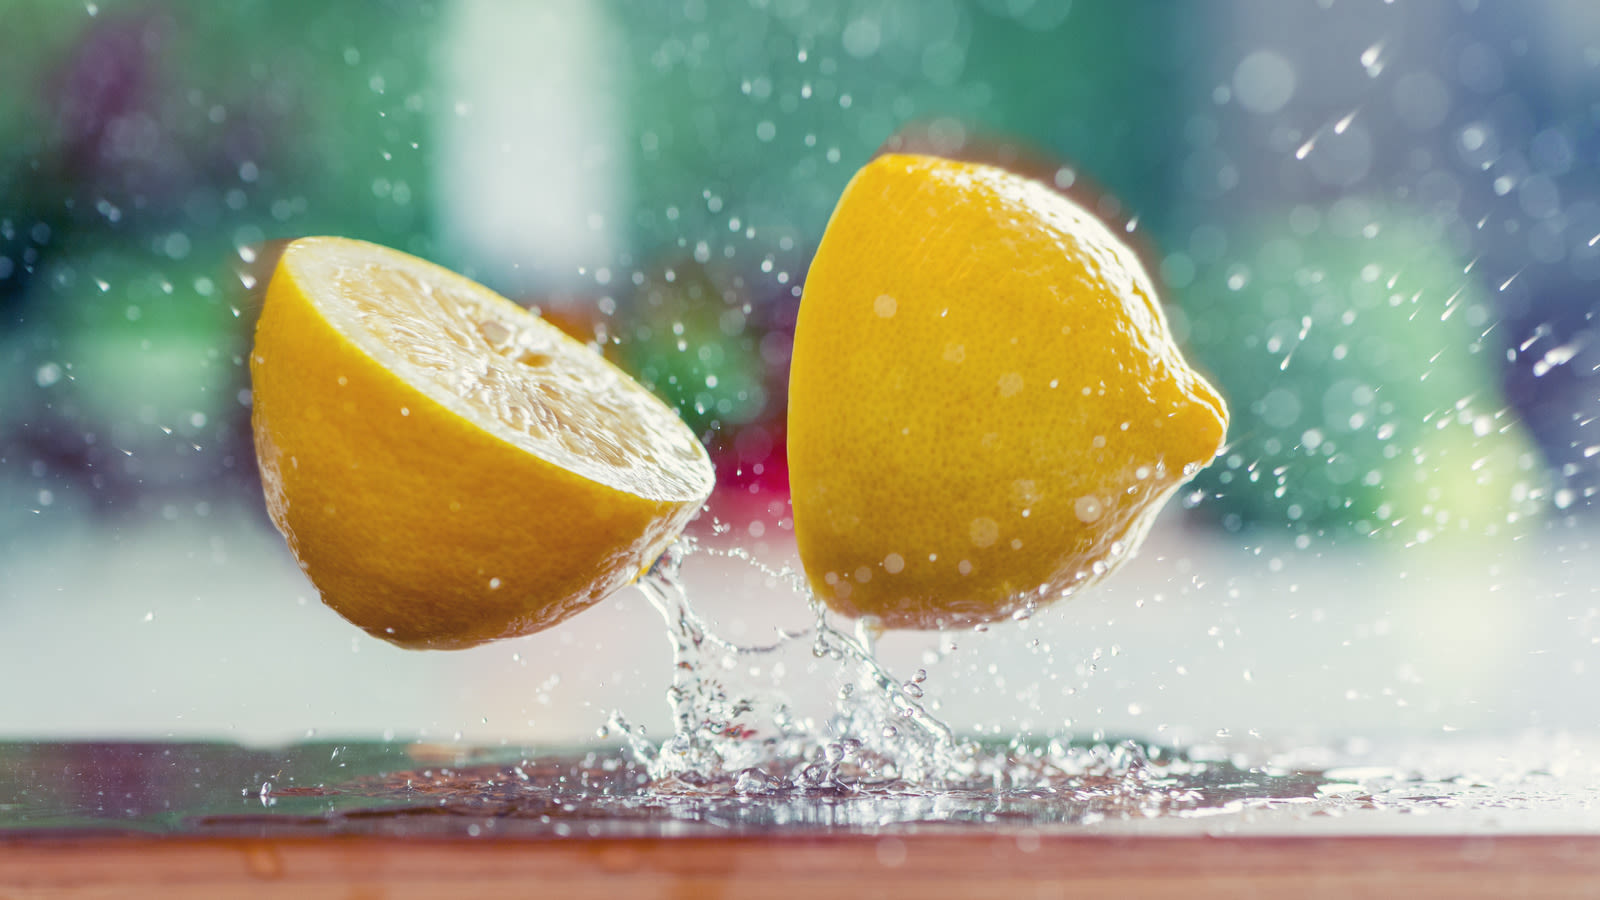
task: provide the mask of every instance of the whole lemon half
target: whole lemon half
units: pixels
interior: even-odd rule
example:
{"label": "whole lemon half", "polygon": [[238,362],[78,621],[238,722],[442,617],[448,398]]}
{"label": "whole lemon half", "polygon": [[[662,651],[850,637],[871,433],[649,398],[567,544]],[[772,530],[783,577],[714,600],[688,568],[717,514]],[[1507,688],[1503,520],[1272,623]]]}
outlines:
{"label": "whole lemon half", "polygon": [[676,413],[592,350],[514,303],[458,274],[386,247],[338,238],[306,238],[287,246],[268,285],[250,360],[253,429],[269,514],[328,607],[375,636],[411,648],[459,648],[548,628],[636,579],[697,512],[714,484],[708,455]]}
{"label": "whole lemon half", "polygon": [[1090,213],[1046,186],[993,167],[920,156],[885,154],[857,173],[839,201],[806,279],[795,336],[789,398],[788,444],[795,532],[807,577],[826,604],[849,616],[876,616],[885,627],[928,628],[990,622],[1057,599],[1103,577],[1132,555],[1164,501],[1222,448],[1228,416],[1223,398],[1185,362],[1168,329],[1152,283],[1133,251]]}

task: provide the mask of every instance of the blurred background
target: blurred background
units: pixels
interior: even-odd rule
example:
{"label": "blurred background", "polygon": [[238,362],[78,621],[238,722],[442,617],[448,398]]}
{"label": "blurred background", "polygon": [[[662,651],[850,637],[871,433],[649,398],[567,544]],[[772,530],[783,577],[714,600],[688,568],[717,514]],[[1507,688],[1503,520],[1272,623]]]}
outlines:
{"label": "blurred background", "polygon": [[[932,702],[958,728],[990,734],[1138,734],[1176,742],[1256,735],[1271,741],[1593,727],[1600,704],[1589,670],[1600,669],[1600,345],[1600,7],[1587,0],[1222,0],[1201,4],[1048,0],[638,0],[246,2],[0,0],[0,518],[0,737],[206,737],[265,743],[318,735],[556,742],[590,739],[613,708],[660,728],[669,673],[662,625],[630,592],[549,633],[456,654],[409,654],[368,638],[322,607],[265,517],[250,440],[246,348],[272,241],[328,232],[386,243],[466,272],[588,339],[678,408],[712,449],[721,482],[698,531],[774,567],[793,562],[783,445],[789,340],[810,256],[847,178],[885,144],[1005,162],[1067,190],[1132,236],[1162,285],[1173,330],[1232,403],[1231,446],[1167,511],[1141,559],[1094,593],[1026,622],[978,633],[890,636],[884,649],[894,667],[927,667]],[[735,639],[808,619],[803,601],[742,562],[699,557],[687,571],[693,596]],[[832,696],[831,674],[799,664],[781,677],[786,690]]]}

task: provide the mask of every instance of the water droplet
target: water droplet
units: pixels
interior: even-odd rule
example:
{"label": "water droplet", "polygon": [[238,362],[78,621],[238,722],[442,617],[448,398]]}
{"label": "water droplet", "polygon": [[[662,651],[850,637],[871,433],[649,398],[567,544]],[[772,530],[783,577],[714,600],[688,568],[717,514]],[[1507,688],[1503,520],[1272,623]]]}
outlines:
{"label": "water droplet", "polygon": [[1359,59],[1368,76],[1374,78],[1381,74],[1386,64],[1382,56],[1386,42],[1381,40],[1366,48],[1360,55]]}
{"label": "water droplet", "polygon": [[1099,498],[1092,496],[1084,496],[1077,499],[1074,504],[1074,513],[1081,522],[1090,523],[1097,521],[1103,513],[1103,505]]}

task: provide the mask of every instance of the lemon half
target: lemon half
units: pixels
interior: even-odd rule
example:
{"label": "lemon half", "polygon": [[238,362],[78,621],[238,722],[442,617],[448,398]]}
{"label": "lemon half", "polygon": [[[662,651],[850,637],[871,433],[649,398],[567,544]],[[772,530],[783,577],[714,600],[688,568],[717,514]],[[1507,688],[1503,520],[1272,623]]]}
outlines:
{"label": "lemon half", "polygon": [[359,241],[324,237],[296,240],[285,249],[267,290],[251,357],[254,438],[270,516],[328,607],[377,637],[411,648],[452,649],[534,632],[555,625],[636,579],[694,516],[712,489],[714,475],[705,450],[675,412],[592,350],[516,304],[458,274],[395,250]]}

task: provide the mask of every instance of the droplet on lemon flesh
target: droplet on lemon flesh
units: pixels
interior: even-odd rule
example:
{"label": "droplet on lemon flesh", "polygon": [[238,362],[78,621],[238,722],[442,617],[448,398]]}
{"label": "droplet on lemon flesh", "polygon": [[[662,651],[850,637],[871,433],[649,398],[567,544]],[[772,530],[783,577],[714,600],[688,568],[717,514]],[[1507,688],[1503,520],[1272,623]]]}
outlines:
{"label": "droplet on lemon flesh", "polygon": [[408,648],[453,649],[538,631],[560,622],[637,579],[694,516],[714,485],[707,453],[675,412],[598,354],[538,317],[463,276],[386,247],[338,238],[306,238],[287,246],[268,286],[251,356],[253,432],[270,516],[327,605],[373,635]]}
{"label": "droplet on lemon flesh", "polygon": [[1224,400],[1182,357],[1166,325],[1153,284],[1132,249],[1086,210],[1043,185],[992,167],[911,155],[885,155],[868,164],[848,185],[830,221],[805,283],[791,361],[788,446],[796,537],[807,577],[824,603],[849,616],[875,616],[887,627],[924,628],[969,625],[1019,615],[1101,579],[1133,554],[1166,498],[1221,450],[1228,420]]}

